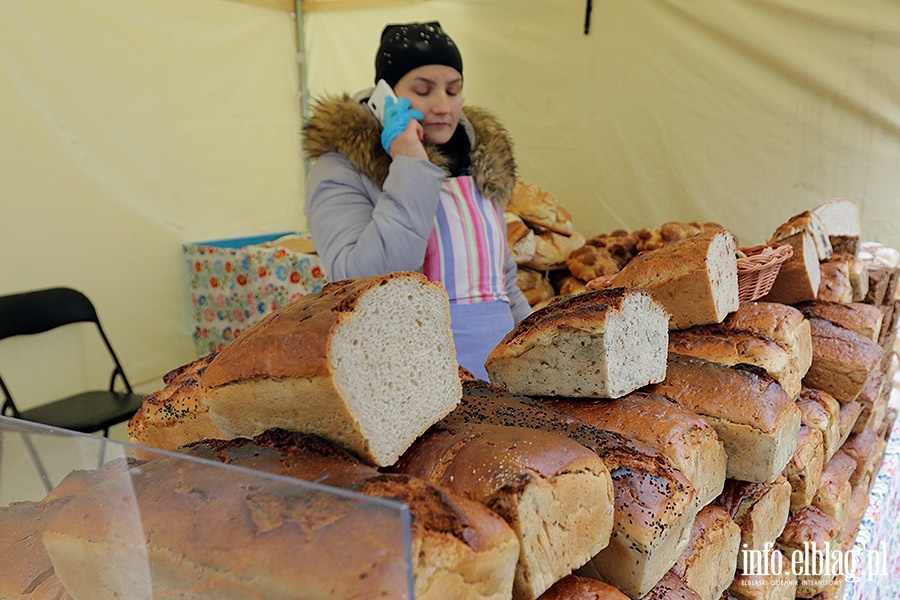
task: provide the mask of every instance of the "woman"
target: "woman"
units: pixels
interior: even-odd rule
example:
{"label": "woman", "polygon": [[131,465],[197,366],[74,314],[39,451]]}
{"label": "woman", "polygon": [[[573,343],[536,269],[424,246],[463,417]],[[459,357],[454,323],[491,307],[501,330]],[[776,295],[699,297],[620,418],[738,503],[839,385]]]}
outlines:
{"label": "woman", "polygon": [[488,354],[511,328],[531,310],[516,283],[516,267],[507,244],[503,209],[510,197],[515,179],[515,164],[507,132],[494,117],[484,110],[463,106],[463,70],[460,52],[437,22],[390,25],[384,29],[375,63],[375,82],[384,79],[393,89],[399,100],[386,103],[384,128],[364,105],[371,89],[357,95],[327,98],[316,105],[304,130],[305,149],[314,162],[307,177],[307,214],[312,236],[329,278],[335,280],[405,270],[422,272],[430,279],[442,282],[449,294],[453,334],[459,363],[481,379],[488,379],[483,365]]}

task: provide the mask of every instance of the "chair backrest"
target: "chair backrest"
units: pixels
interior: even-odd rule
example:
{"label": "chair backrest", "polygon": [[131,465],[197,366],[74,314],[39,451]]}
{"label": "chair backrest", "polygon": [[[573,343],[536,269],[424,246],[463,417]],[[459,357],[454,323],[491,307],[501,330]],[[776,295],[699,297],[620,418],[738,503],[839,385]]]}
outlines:
{"label": "chair backrest", "polygon": [[42,333],[67,324],[82,322],[93,322],[99,326],[99,320],[93,303],[82,293],[71,288],[58,287],[12,294],[0,297],[0,340],[13,336]]}
{"label": "chair backrest", "polygon": [[[95,307],[88,297],[79,291],[63,286],[0,296],[0,340],[15,336],[43,333],[62,326],[77,323],[85,322],[94,324],[113,362],[114,367],[109,383],[109,390],[113,391],[116,378],[121,378],[127,392],[133,393],[131,385],[112,346],[101,325]],[[11,410],[14,415],[19,412],[4,381],[0,377],[0,391],[3,401],[0,414],[6,414]]]}

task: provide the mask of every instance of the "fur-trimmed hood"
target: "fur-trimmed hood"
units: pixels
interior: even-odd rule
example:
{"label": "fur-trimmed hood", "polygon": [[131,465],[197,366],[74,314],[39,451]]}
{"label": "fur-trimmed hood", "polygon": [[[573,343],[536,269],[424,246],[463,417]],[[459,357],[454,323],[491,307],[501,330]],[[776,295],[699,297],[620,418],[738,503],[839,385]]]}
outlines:
{"label": "fur-trimmed hood", "polygon": [[[313,160],[331,151],[335,151],[347,157],[360,172],[382,187],[389,170],[391,158],[383,149],[380,140],[381,131],[378,122],[363,104],[348,95],[325,97],[314,105],[309,119],[303,130],[303,145],[307,156]],[[482,193],[488,198],[505,206],[511,197],[516,175],[516,166],[508,133],[496,118],[486,110],[468,106],[463,109],[460,125],[466,128],[471,144],[472,173]],[[429,161],[446,169],[446,160],[433,145],[426,145]]]}

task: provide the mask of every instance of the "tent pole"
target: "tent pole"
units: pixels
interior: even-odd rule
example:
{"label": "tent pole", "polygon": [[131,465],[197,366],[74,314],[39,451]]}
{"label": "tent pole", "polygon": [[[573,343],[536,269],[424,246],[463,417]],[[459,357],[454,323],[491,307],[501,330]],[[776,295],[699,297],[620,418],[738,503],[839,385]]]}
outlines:
{"label": "tent pole", "polygon": [[[297,58],[299,78],[299,100],[301,116],[301,126],[305,126],[308,116],[307,64],[307,58],[305,38],[305,30],[303,12],[303,0],[296,0],[295,10],[297,27]],[[306,172],[308,172],[310,165],[309,159],[304,160]]]}

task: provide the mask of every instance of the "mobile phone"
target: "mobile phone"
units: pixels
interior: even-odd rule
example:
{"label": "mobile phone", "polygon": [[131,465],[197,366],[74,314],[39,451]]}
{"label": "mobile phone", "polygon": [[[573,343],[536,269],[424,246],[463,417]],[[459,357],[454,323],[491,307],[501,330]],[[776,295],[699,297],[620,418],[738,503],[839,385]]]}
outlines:
{"label": "mobile phone", "polygon": [[396,103],[397,97],[394,93],[390,85],[382,78],[376,85],[371,95],[366,103],[369,109],[376,117],[383,126],[384,122],[384,114],[385,102],[388,97],[393,98]]}

